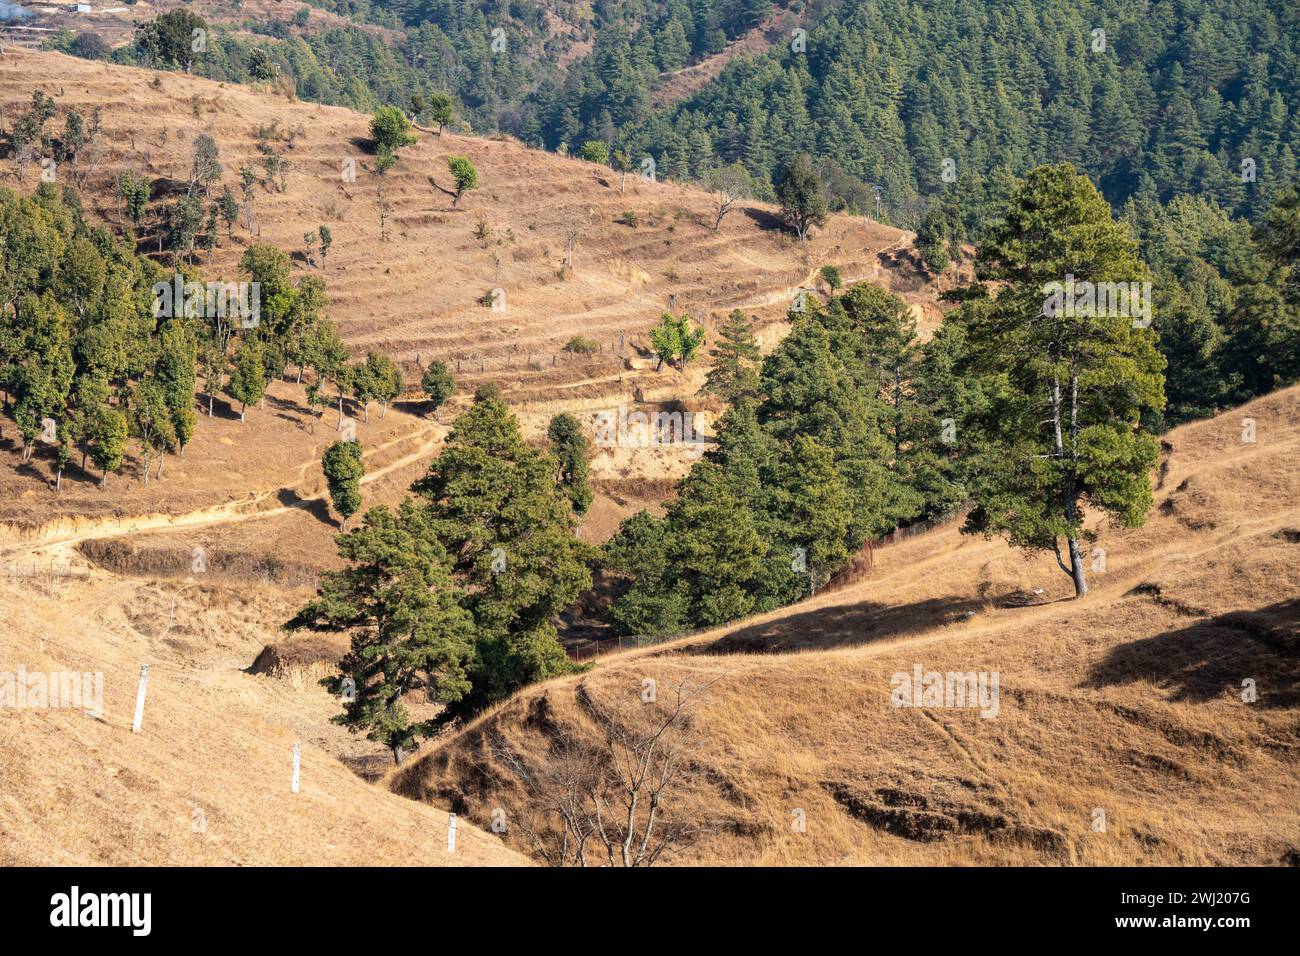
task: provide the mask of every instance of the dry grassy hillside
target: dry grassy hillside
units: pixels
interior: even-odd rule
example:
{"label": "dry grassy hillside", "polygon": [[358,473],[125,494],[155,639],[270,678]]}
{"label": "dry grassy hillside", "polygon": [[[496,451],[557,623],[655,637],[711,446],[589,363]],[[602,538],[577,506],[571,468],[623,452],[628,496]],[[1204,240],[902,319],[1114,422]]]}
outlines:
{"label": "dry grassy hillside", "polygon": [[[287,8],[283,0],[190,0],[139,0],[133,3],[100,2],[89,4],[89,11],[77,11],[75,3],[62,0],[24,0],[19,5],[27,11],[27,17],[14,21],[19,26],[50,30],[68,30],[74,33],[95,33],[113,48],[132,42],[136,25],[172,10],[183,8],[202,16],[208,24],[223,26],[246,38],[257,35],[243,28],[246,23],[266,22],[274,19],[287,20],[302,4],[290,4]],[[291,33],[308,35],[326,29],[346,26],[369,31],[386,38],[394,36],[396,31],[369,24],[357,24],[337,14],[313,6],[306,27],[289,27]]]}
{"label": "dry grassy hillside", "polygon": [[[458,828],[456,853],[447,853],[447,813],[395,797],[358,776],[372,750],[328,721],[339,705],[314,681],[321,673],[311,668],[294,668],[278,677],[254,676],[244,671],[281,618],[284,595],[264,587],[124,581],[99,572],[87,578],[0,579],[0,605],[5,623],[0,639],[0,671],[103,673],[103,712],[96,718],[68,708],[0,708],[0,756],[5,784],[0,793],[0,865],[164,864],[255,865],[498,865],[525,862],[493,836],[464,822]],[[130,732],[140,664],[151,666],[142,731]],[[291,793],[293,742],[301,742],[300,792]]]}
{"label": "dry grassy hillside", "polygon": [[[696,845],[672,857],[674,863],[1276,864],[1300,858],[1300,390],[1295,387],[1168,435],[1152,516],[1141,530],[1102,529],[1097,544],[1107,555],[1088,598],[1068,601],[1069,583],[1049,558],[1024,558],[1001,543],[963,537],[954,525],[875,552],[875,569],[866,579],[779,612],[661,646],[604,658],[587,674],[542,685],[519,695],[389,777],[394,792],[461,810],[482,824],[496,806],[525,818],[532,812],[504,752],[534,770],[555,759],[557,738],[593,742],[597,718],[637,706],[644,680],[714,682],[695,702],[682,784],[666,805],[669,820],[706,828]],[[926,670],[1000,673],[1000,709],[993,719],[968,710],[891,707],[891,677],[918,664]],[[1256,419],[1258,442],[1241,442],[1241,418]],[[1242,702],[1246,679],[1256,682],[1258,701]],[[806,832],[792,830],[796,810],[805,814]],[[1105,832],[1093,830],[1098,808],[1105,813]],[[523,850],[527,843],[516,829],[510,842]]]}
{"label": "dry grassy hillside", "polygon": [[[322,274],[328,286],[332,315],[351,348],[385,352],[410,365],[436,357],[460,362],[462,380],[493,379],[503,383],[512,402],[582,399],[604,394],[628,395],[639,385],[681,397],[670,375],[628,367],[648,345],[647,331],[670,304],[710,323],[737,306],[770,323],[782,320],[795,294],[825,262],[837,264],[847,280],[873,278],[905,295],[930,325],[939,318],[935,292],[909,250],[912,234],[839,215],[804,249],[777,225],[772,208],[753,203],[730,214],[716,234],[711,227],[708,193],[628,175],[625,192],[612,170],[526,148],[512,141],[422,133],[387,176],[390,238],[381,241],[377,175],[365,116],[343,109],[290,101],[270,91],[47,54],[15,51],[0,61],[0,108],[8,115],[22,108],[37,87],[54,95],[60,111],[102,109],[104,131],[96,146],[58,174],[79,187],[92,213],[120,227],[124,222],[112,189],[119,173],[127,169],[153,178],[155,200],[186,188],[194,137],[206,131],[218,142],[227,183],[235,184],[243,164],[262,171],[255,135],[263,129],[290,164],[283,193],[270,184],[256,187],[254,235],[237,226],[233,243],[223,237],[207,274],[232,279],[242,250],[259,239],[298,253],[297,268],[310,269],[301,254],[304,233],[326,224],[335,240]],[[446,158],[466,154],[479,170],[480,186],[452,209]],[[603,352],[587,360],[567,356],[560,348],[578,333],[600,342]],[[477,301],[496,287],[504,290],[506,311],[498,313]],[[7,163],[0,184],[16,186],[16,172]],[[571,270],[567,267],[569,231],[576,230]]]}
{"label": "dry grassy hillside", "polygon": [[[709,326],[735,306],[759,318],[759,338],[768,349],[785,333],[785,315],[797,288],[815,288],[817,268],[834,262],[848,281],[871,279],[904,295],[928,329],[941,319],[936,292],[954,277],[935,282],[917,262],[909,233],[838,215],[803,249],[776,225],[772,208],[755,203],[733,212],[715,234],[708,219],[711,197],[695,189],[628,176],[625,191],[613,171],[502,141],[423,133],[388,176],[391,235],[380,241],[377,191],[366,117],[346,110],[290,101],[270,91],[13,49],[0,59],[0,110],[6,118],[25,108],[35,88],[55,96],[57,130],[68,110],[102,110],[103,133],[57,176],[78,189],[90,215],[121,229],[125,224],[113,187],[122,171],[150,176],[157,210],[187,186],[194,137],[208,131],[219,144],[226,183],[235,185],[241,165],[263,171],[255,142],[261,129],[291,163],[283,193],[271,184],[255,186],[255,232],[236,226],[203,267],[208,278],[233,279],[245,248],[260,239],[294,252],[296,272],[321,274],[329,287],[329,313],[356,354],[377,349],[404,361],[409,382],[435,356],[455,365],[464,396],[483,378],[500,382],[531,438],[542,435],[551,414],[694,401],[705,370],[655,370],[646,332],[666,307],[690,310]],[[327,522],[319,507],[319,452],[332,434],[310,429],[300,388],[275,384],[265,410],[253,410],[241,426],[228,402],[218,401],[216,419],[204,417],[183,461],[169,456],[162,481],[144,485],[134,447],[122,472],[100,491],[96,475],[70,469],[57,499],[46,455],[21,464],[10,434],[0,436],[0,452],[13,467],[0,469],[0,521],[11,531],[61,533],[83,518],[111,515],[208,522],[212,509],[239,515],[258,517],[229,548],[251,545],[283,562],[330,553]],[[666,496],[691,462],[681,454],[602,449],[591,466],[598,499],[582,531],[592,541],[608,537],[621,518]],[[394,500],[423,463],[392,461],[422,450],[426,462],[442,433],[417,406],[361,428],[358,435],[371,455],[366,467],[390,469],[383,496],[374,483],[367,503]],[[479,169],[482,186],[450,209],[446,156],[468,154]],[[303,234],[325,223],[335,238],[324,268],[311,268],[302,253]],[[602,350],[591,357],[564,353],[561,346],[576,334],[595,339]],[[13,163],[0,164],[0,185],[31,189],[38,170],[20,185]],[[476,301],[492,288],[504,289],[507,312],[495,312]],[[141,252],[157,255],[152,217],[142,231]],[[569,227],[577,227],[572,270],[566,267]],[[349,161],[357,163],[355,182],[342,175]]]}

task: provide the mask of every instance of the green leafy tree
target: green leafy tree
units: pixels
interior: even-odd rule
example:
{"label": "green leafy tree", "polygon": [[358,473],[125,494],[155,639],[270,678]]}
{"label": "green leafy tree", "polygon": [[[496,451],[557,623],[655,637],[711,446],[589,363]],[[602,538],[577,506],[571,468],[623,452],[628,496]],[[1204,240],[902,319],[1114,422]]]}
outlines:
{"label": "green leafy tree", "polygon": [[347,362],[348,352],[340,340],[335,326],[326,318],[314,324],[306,346],[307,363],[315,373],[317,390],[325,382],[333,383],[337,391],[337,402],[340,425],[344,416],[344,398],[349,386],[350,367]]}
{"label": "green leafy tree", "polygon": [[374,379],[371,368],[368,362],[363,361],[355,364],[350,368],[348,378],[354,400],[362,406],[363,410],[364,421],[368,423],[368,407],[370,402],[375,399],[377,384]]}
{"label": "green leafy tree", "polygon": [[454,114],[454,104],[451,96],[444,92],[434,90],[425,101],[425,110],[421,111],[428,114],[429,122],[436,124],[439,136],[445,127],[453,122]]}
{"label": "green leafy tree", "polygon": [[953,204],[936,204],[926,213],[917,229],[916,246],[928,266],[937,274],[945,271],[953,259],[962,235],[962,226],[958,210]]}
{"label": "green leafy tree", "polygon": [[421,388],[428,396],[433,406],[433,410],[436,418],[439,410],[452,395],[455,387],[454,379],[448,366],[441,361],[435,360],[430,362],[424,371],[421,380]]}
{"label": "green leafy tree", "polygon": [[612,168],[620,174],[620,193],[625,193],[626,189],[626,178],[628,173],[634,168],[631,155],[627,151],[620,149],[615,149],[612,155]]}
{"label": "green leafy tree", "polygon": [[241,403],[240,422],[244,422],[248,405],[260,402],[265,394],[267,383],[262,344],[256,340],[248,340],[242,344],[236,354],[227,389],[232,398]]}
{"label": "green leafy tree", "polygon": [[642,511],[625,520],[605,548],[605,567],[629,580],[609,609],[609,621],[618,635],[662,635],[678,633],[687,627],[689,594],[684,584],[679,582],[669,547],[670,532],[666,521]]}
{"label": "green leafy tree", "polygon": [[142,226],[146,215],[151,189],[151,182],[145,177],[137,178],[125,171],[120,177],[118,189],[127,213],[132,223],[137,230]]}
{"label": "green leafy tree", "polygon": [[687,314],[676,316],[666,312],[662,316],[660,325],[650,331],[652,346],[659,360],[657,369],[667,362],[680,371],[694,358],[699,348],[704,342],[705,334],[702,326],[695,326]]}
{"label": "green leafy tree", "polygon": [[603,141],[591,140],[583,143],[580,152],[581,158],[585,161],[604,166],[609,165],[609,146]]}
{"label": "green leafy tree", "polygon": [[559,467],[554,458],[528,446],[496,387],[481,387],[470,409],[457,419],[442,450],[416,488],[428,503],[431,521],[446,551],[454,557],[456,578],[468,595],[466,605],[474,617],[476,636],[473,660],[469,669],[472,691],[439,717],[443,722],[462,718],[532,682],[568,672],[572,666],[556,638],[554,619],[592,584],[589,566],[595,553],[574,536],[575,518],[555,480]]}
{"label": "green leafy tree", "polygon": [[632,576],[633,584],[611,607],[611,619],[622,633],[671,633],[683,627],[708,627],[745,615],[754,608],[753,582],[759,576],[764,549],[751,513],[731,489],[721,466],[704,460],[679,484],[678,495],[664,519],[633,516],[610,544],[607,557],[613,570]]}
{"label": "green leafy tree", "polygon": [[318,229],[320,244],[321,268],[324,269],[328,253],[332,245],[332,232],[328,226],[321,224]]}
{"label": "green leafy tree", "polygon": [[345,532],[348,519],[359,510],[362,502],[360,484],[364,471],[360,443],[354,440],[333,442],[323,454],[322,467],[329,494],[334,507],[341,517],[340,530]]}
{"label": "green leafy tree", "polygon": [[222,390],[229,365],[227,350],[228,340],[216,335],[210,335],[202,344],[199,355],[200,370],[204,377],[204,388],[203,393],[207,398],[209,418],[213,415],[215,398]]}
{"label": "green leafy tree", "polygon": [[129,425],[125,416],[118,408],[101,406],[93,417],[88,435],[90,442],[92,460],[101,471],[100,487],[104,488],[109,473],[117,471],[121,466],[126,450],[129,433]]}
{"label": "green leafy tree", "polygon": [[204,19],[188,10],[179,9],[166,12],[153,20],[142,23],[136,27],[134,41],[137,54],[145,64],[158,68],[180,68],[189,73],[202,53],[202,45],[195,41],[207,35],[209,28]]}
{"label": "green leafy tree", "polygon": [[185,195],[172,208],[169,226],[170,232],[170,241],[179,261],[190,262],[203,222],[203,213],[201,201],[195,196]]}
{"label": "green leafy tree", "polygon": [[19,311],[25,326],[17,352],[22,362],[8,370],[7,383],[16,398],[13,415],[23,442],[22,461],[30,460],[37,440],[45,432],[48,422],[56,422],[64,416],[76,369],[72,348],[72,317],[48,290],[43,296],[28,295],[20,302]]}
{"label": "green leafy tree", "polygon": [[164,387],[156,378],[150,378],[134,386],[130,398],[131,430],[140,443],[142,462],[142,480],[146,485],[149,480],[149,470],[152,453],[157,452],[160,459],[159,477],[161,474],[161,460],[168,449],[174,447],[177,439]]}
{"label": "green leafy tree", "polygon": [[384,106],[376,110],[370,123],[370,131],[377,152],[386,152],[395,154],[401,147],[413,144],[417,140],[411,132],[410,122],[399,108],[391,106]]}
{"label": "green leafy tree", "polygon": [[468,158],[461,156],[450,156],[447,161],[454,181],[453,200],[453,208],[457,207],[461,198],[465,193],[478,187],[478,172]]}
{"label": "green leafy tree", "polygon": [[790,546],[792,573],[807,575],[808,593],[812,594],[849,560],[847,541],[852,511],[852,495],[837,469],[833,452],[807,436],[799,435],[779,456],[773,475],[772,509],[784,526],[781,541]]}
{"label": "green leafy tree", "polygon": [[197,419],[194,409],[194,399],[197,379],[196,372],[197,345],[181,322],[174,320],[165,325],[162,332],[156,374],[170,416],[178,457],[183,457],[184,449],[194,435]]}
{"label": "green leafy tree", "polygon": [[381,419],[385,416],[390,403],[401,394],[404,387],[403,377],[399,368],[389,357],[375,353],[368,353],[366,363],[374,399],[380,401],[382,406]]}
{"label": "green leafy tree", "polygon": [[794,158],[784,169],[776,185],[776,197],[779,204],[783,221],[796,232],[801,240],[806,240],[812,228],[824,225],[828,211],[821,184],[809,158],[805,154]]}

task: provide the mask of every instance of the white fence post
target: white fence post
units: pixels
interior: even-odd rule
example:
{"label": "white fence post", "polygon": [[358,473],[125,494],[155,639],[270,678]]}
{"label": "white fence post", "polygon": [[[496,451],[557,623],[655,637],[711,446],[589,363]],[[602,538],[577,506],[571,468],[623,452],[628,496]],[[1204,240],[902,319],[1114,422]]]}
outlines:
{"label": "white fence post", "polygon": [[141,728],[148,681],[149,666],[145,663],[141,668],[132,727],[132,733],[139,733]]}
{"label": "white fence post", "polygon": [[448,853],[455,853],[456,836],[457,818],[455,814],[449,814],[448,819]]}

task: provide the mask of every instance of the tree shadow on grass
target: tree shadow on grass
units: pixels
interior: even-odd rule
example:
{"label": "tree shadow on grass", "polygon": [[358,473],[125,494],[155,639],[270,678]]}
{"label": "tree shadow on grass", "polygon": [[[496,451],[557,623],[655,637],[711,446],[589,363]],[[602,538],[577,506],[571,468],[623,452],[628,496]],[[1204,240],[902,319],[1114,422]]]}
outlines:
{"label": "tree shadow on grass", "polygon": [[265,403],[272,408],[282,411],[293,412],[301,415],[304,410],[304,406],[290,399],[284,398],[269,394],[265,396]]}
{"label": "tree shadow on grass", "polygon": [[740,628],[708,644],[690,648],[688,652],[696,654],[749,653],[782,653],[843,648],[863,645],[887,638],[917,633],[960,622],[986,605],[984,600],[948,596],[895,606],[862,602],[815,609]]}
{"label": "tree shadow on grass", "polygon": [[786,224],[778,217],[763,209],[750,206],[745,206],[741,211],[761,228],[771,230],[786,230]]}
{"label": "tree shadow on grass", "polygon": [[303,498],[291,489],[282,487],[277,494],[277,498],[283,506],[299,509],[313,516],[323,523],[337,528],[337,523],[331,515],[328,503],[324,500],[319,498]]}
{"label": "tree shadow on grass", "polygon": [[434,421],[434,412],[438,409],[435,403],[427,399],[413,399],[403,398],[394,400],[391,407],[395,410],[400,410],[410,415]]}
{"label": "tree shadow on grass", "polygon": [[1172,689],[1174,701],[1204,702],[1221,697],[1228,691],[1240,696],[1244,679],[1254,680],[1260,707],[1286,707],[1300,705],[1300,597],[1252,611],[1239,611],[1199,620],[1184,627],[1116,647],[1094,667],[1084,687],[1098,688],[1142,681]]}

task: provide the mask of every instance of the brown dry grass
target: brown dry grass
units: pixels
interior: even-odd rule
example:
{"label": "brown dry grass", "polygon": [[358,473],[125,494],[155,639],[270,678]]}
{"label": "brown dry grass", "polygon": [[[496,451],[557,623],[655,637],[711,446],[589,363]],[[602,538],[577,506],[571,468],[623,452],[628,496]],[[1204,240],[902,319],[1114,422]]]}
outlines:
{"label": "brown dry grass", "polygon": [[[1155,511],[1144,529],[1099,531],[1108,566],[1085,601],[1067,601],[1068,581],[1047,558],[1028,558],[949,527],[878,552],[874,574],[831,595],[671,644],[603,658],[591,673],[530,688],[389,777],[393,790],[422,800],[454,805],[482,823],[496,806],[524,812],[522,792],[488,745],[498,734],[531,760],[544,760],[557,733],[594,734],[589,710],[641,692],[643,678],[722,677],[697,706],[690,770],[671,812],[713,831],[673,862],[728,864],[1279,864],[1300,849],[1300,390],[1292,388],[1215,419],[1175,430]],[[891,675],[920,663],[927,670],[1000,672],[1001,713],[987,721],[970,710],[897,709],[890,704]],[[1250,446],[1238,440],[1243,414],[1257,418],[1260,441]],[[1257,681],[1259,702],[1244,704],[1239,695],[1244,678]],[[1092,832],[1093,809],[1106,811],[1106,832]],[[806,813],[806,833],[790,828],[796,809]]]}
{"label": "brown dry grass", "polygon": [[[285,595],[267,588],[123,581],[96,577],[92,581],[42,582],[0,580],[0,600],[6,624],[0,639],[0,670],[103,672],[105,712],[99,720],[66,709],[0,709],[0,739],[5,785],[0,795],[0,865],[64,864],[343,865],[498,865],[524,862],[495,837],[466,823],[458,828],[457,853],[447,854],[447,813],[397,798],[357,776],[382,760],[373,746],[328,723],[338,704],[316,682],[323,668],[307,663],[288,665],[278,677],[247,674],[245,668],[282,617]],[[146,661],[151,669],[142,733],[130,733],[139,668]],[[301,791],[290,793],[291,747],[302,743]]]}
{"label": "brown dry grass", "polygon": [[[940,320],[937,287],[909,250],[912,234],[838,215],[804,249],[775,227],[771,208],[758,203],[732,213],[717,234],[705,225],[710,198],[699,190],[629,177],[625,195],[612,171],[522,147],[508,140],[422,135],[388,176],[394,223],[390,241],[380,241],[367,117],[342,109],[290,101],[269,91],[49,54],[13,51],[0,62],[0,108],[7,116],[24,108],[37,87],[55,95],[60,114],[102,108],[103,134],[62,177],[77,184],[91,217],[122,226],[113,186],[123,169],[150,176],[163,189],[186,181],[194,136],[207,131],[217,140],[229,183],[243,164],[260,169],[253,132],[262,126],[301,131],[292,149],[280,146],[291,163],[286,193],[257,187],[258,238],[236,226],[234,243],[223,238],[206,273],[233,279],[243,249],[256,239],[299,251],[303,233],[325,222],[336,236],[325,270],[294,262],[299,275],[314,270],[328,282],[331,315],[354,352],[376,349],[407,363],[408,379],[416,378],[415,360],[462,358],[460,405],[480,378],[500,382],[530,437],[537,440],[556,411],[583,413],[634,403],[637,393],[650,405],[694,399],[705,369],[654,371],[646,333],[672,299],[710,326],[734,306],[756,317],[765,349],[779,341],[792,294],[826,261],[839,265],[846,280],[872,279],[903,294],[929,329]],[[169,456],[161,483],[110,478],[107,492],[74,466],[65,474],[63,495],[54,499],[47,455],[21,467],[10,427],[0,449],[0,523],[23,535],[63,518],[60,535],[83,534],[86,517],[178,517],[164,529],[132,525],[133,547],[148,546],[142,532],[188,535],[200,511],[238,512],[218,515],[222,546],[308,567],[329,565],[329,512],[308,499],[320,495],[319,454],[334,435],[326,428],[307,433],[302,389],[277,382],[264,410],[251,410],[245,427],[221,400],[214,420],[204,416],[183,461]],[[684,474],[691,462],[679,453],[598,453],[591,472],[602,494],[582,532],[590,540],[604,540],[629,513],[659,504],[666,483]],[[427,446],[439,433],[416,408],[360,427],[370,470]],[[430,181],[447,186],[445,156],[468,154],[479,168],[482,188],[468,195],[456,211]],[[367,503],[395,500],[421,467],[415,463],[368,487]],[[548,358],[576,333],[600,340],[607,352],[594,358]],[[559,280],[566,226],[583,223],[572,272]],[[497,283],[508,291],[509,312],[497,315],[474,301]],[[342,181],[340,166],[349,157],[359,163],[356,183]],[[0,164],[0,185],[19,187],[12,163]],[[642,224],[635,230],[615,221],[626,211],[636,211]],[[607,354],[618,336],[628,357],[627,365]],[[474,235],[480,219],[493,231],[486,248]],[[129,457],[122,478],[137,479],[140,461]]]}
{"label": "brown dry grass", "polygon": [[[60,174],[77,180],[92,215],[122,225],[112,186],[125,168],[164,184],[186,183],[194,136],[206,131],[217,141],[229,183],[243,164],[261,169],[254,132],[278,122],[280,131],[300,130],[292,148],[279,144],[291,164],[285,193],[258,186],[255,202],[262,241],[301,251],[303,234],[324,223],[335,239],[324,270],[333,316],[348,346],[386,352],[400,361],[463,357],[463,379],[497,379],[516,403],[631,393],[635,381],[668,382],[671,375],[627,371],[606,355],[598,362],[551,360],[569,338],[580,333],[610,346],[622,335],[626,352],[649,346],[647,332],[670,302],[710,322],[739,306],[770,322],[782,320],[796,290],[824,263],[836,263],[847,280],[871,278],[898,289],[932,322],[940,316],[934,291],[912,261],[898,258],[913,234],[839,215],[804,248],[776,227],[772,208],[756,203],[732,213],[716,234],[708,225],[709,194],[679,185],[629,176],[625,194],[612,170],[525,148],[511,140],[421,134],[386,178],[392,210],[390,240],[380,240],[377,188],[366,117],[345,109],[302,103],[246,87],[47,54],[16,52],[0,61],[0,110],[21,110],[37,87],[55,94],[59,110],[102,108],[104,131],[98,148]],[[440,187],[449,186],[446,156],[467,155],[479,169],[481,186],[454,209]],[[255,238],[237,227],[233,244],[223,239],[208,272],[232,278],[240,255]],[[507,313],[494,313],[477,302],[487,290],[500,286],[506,291]],[[560,279],[569,225],[580,227],[572,270]],[[341,168],[348,159],[357,162],[355,183],[344,181]],[[0,184],[18,185],[11,164],[5,164]],[[634,211],[642,224],[632,229],[616,220]],[[492,231],[486,243],[475,236],[480,220]]]}
{"label": "brown dry grass", "polygon": [[[114,479],[105,493],[72,473],[59,500],[48,490],[48,461],[0,469],[2,562],[55,560],[88,569],[88,579],[0,580],[0,668],[104,670],[108,706],[103,721],[52,710],[0,713],[7,786],[0,798],[0,862],[522,862],[494,837],[465,828],[461,855],[445,857],[445,808],[486,824],[494,807],[518,807],[518,788],[487,748],[488,733],[500,733],[530,759],[543,759],[557,729],[593,732],[583,701],[608,702],[639,690],[643,677],[722,676],[695,713],[697,743],[675,812],[712,828],[678,863],[1275,863],[1297,852],[1297,547],[1300,543],[1300,389],[1173,433],[1151,521],[1140,531],[1099,530],[1109,567],[1085,602],[1064,601],[1069,585],[1051,563],[945,529],[877,552],[875,572],[810,602],[656,648],[604,658],[592,673],[527,690],[388,778],[389,787],[423,802],[405,801],[363,782],[385,770],[383,752],[327,723],[338,706],[314,683],[334,649],[282,642],[254,676],[247,669],[306,590],[273,585],[268,562],[305,572],[332,565],[334,521],[320,497],[319,452],[333,432],[303,428],[300,389],[277,383],[266,413],[202,423],[183,463],[170,457],[161,483]],[[683,187],[631,180],[625,197],[611,173],[501,141],[429,136],[405,152],[389,184],[396,208],[393,240],[380,243],[372,184],[366,178],[366,117],[182,76],[147,72],[19,51],[0,61],[0,108],[15,110],[37,85],[58,93],[60,109],[104,107],[104,153],[84,181],[90,213],[117,222],[107,185],[123,167],[173,179],[185,175],[191,138],[205,128],[217,138],[228,170],[252,159],[255,126],[301,127],[287,192],[257,194],[263,239],[296,249],[304,231],[326,221],[337,235],[327,272],[333,312],[350,344],[403,357],[473,355],[514,364],[483,373],[504,383],[530,437],[540,436],[551,413],[612,408],[639,390],[648,406],[693,397],[704,369],[680,373],[589,362],[521,370],[527,353],[556,348],[575,333],[640,341],[672,294],[704,318],[738,306],[760,317],[765,347],[779,339],[789,293],[825,261],[903,293],[930,329],[938,320],[934,285],[908,249],[910,235],[837,216],[804,253],[769,227],[771,210],[758,206],[730,217],[718,235],[700,224],[708,197]],[[437,450],[446,428],[405,407],[359,428],[367,457],[366,505],[397,500]],[[598,541],[690,464],[672,451],[612,449],[592,462],[600,497],[582,533]],[[998,670],[1003,689],[1000,717],[889,707],[890,675],[918,663],[935,670]],[[454,213],[434,188],[452,151],[472,156],[485,184]],[[215,555],[212,578],[189,585],[171,565],[197,544]],[[144,734],[128,733],[140,662],[155,665]],[[495,250],[512,310],[502,322],[472,301],[495,282]],[[571,276],[556,279],[565,223],[587,222]],[[242,233],[216,253],[212,274],[229,274],[250,238]],[[289,745],[304,742],[303,793],[288,794]],[[478,217],[515,240],[485,251],[472,235]],[[357,184],[340,183],[337,163],[350,154],[362,162]],[[1258,681],[1261,701],[1247,706],[1234,695],[1244,677]],[[1238,442],[1242,413],[1258,419],[1259,444]],[[1094,807],[1107,811],[1107,833],[1090,831]],[[207,833],[190,831],[195,806],[207,815]],[[625,209],[638,211],[639,229],[615,223]],[[790,830],[793,810],[807,814],[807,833]]]}

